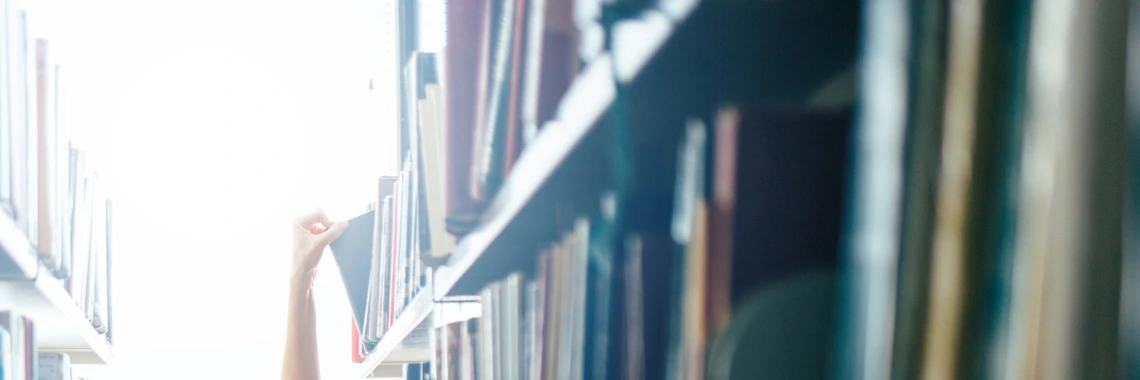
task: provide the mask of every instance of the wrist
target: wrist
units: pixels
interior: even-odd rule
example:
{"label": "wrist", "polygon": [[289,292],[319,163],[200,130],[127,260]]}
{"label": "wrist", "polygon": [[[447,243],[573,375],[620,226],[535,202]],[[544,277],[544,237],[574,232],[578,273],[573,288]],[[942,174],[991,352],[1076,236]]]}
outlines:
{"label": "wrist", "polygon": [[290,281],[290,287],[291,293],[299,295],[307,295],[311,289],[315,275],[315,270],[295,270],[291,276]]}

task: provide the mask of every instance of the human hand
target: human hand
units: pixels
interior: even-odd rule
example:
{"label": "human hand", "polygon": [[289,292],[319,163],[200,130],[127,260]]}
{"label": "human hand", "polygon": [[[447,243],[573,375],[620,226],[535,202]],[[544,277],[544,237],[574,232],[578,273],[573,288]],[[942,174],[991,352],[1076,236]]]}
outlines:
{"label": "human hand", "polygon": [[296,218],[293,224],[294,245],[292,282],[296,286],[307,288],[311,285],[317,266],[326,247],[340,236],[348,225],[346,221],[331,222],[322,209],[318,208]]}

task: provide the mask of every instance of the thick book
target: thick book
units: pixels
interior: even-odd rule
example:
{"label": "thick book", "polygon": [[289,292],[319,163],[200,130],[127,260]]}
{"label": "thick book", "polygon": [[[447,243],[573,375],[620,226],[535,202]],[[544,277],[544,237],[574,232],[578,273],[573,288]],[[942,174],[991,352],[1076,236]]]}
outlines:
{"label": "thick book", "polygon": [[486,58],[485,51],[489,35],[487,19],[490,12],[491,0],[446,1],[447,35],[447,44],[444,49],[442,68],[442,82],[445,112],[443,117],[445,146],[443,153],[446,164],[443,178],[446,201],[444,205],[448,231],[457,235],[463,235],[473,227],[478,217],[478,205],[469,192],[472,169],[471,160],[476,142],[476,134],[485,85]]}
{"label": "thick book", "polygon": [[421,120],[421,129],[422,165],[423,171],[422,186],[426,193],[425,203],[429,240],[423,247],[431,256],[439,258],[448,256],[455,248],[455,239],[447,230],[447,224],[445,207],[446,197],[444,191],[445,173],[443,127],[443,91],[439,84],[431,83],[424,86],[425,99],[420,104]]}
{"label": "thick book", "polygon": [[337,265],[349,299],[358,334],[363,330],[364,313],[366,309],[369,277],[371,268],[373,237],[374,237],[374,210],[348,220],[348,225],[339,238],[332,242],[329,246]]}

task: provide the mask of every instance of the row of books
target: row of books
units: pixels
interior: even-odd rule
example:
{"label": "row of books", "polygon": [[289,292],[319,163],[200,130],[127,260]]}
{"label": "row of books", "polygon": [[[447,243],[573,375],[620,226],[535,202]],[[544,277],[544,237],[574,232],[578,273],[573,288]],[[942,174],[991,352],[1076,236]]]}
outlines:
{"label": "row of books", "polygon": [[111,203],[87,154],[68,139],[65,103],[66,82],[61,64],[57,61],[50,41],[35,30],[34,13],[16,0],[0,0],[0,64],[0,185],[0,208],[26,235],[44,265],[61,283],[93,326],[101,333],[109,332],[109,288]]}
{"label": "row of books", "polygon": [[[511,170],[527,142],[535,136],[544,122],[553,118],[557,105],[584,61],[579,54],[579,29],[575,21],[575,7],[590,2],[569,0],[501,0],[445,1],[442,7],[419,7],[419,1],[402,0],[399,21],[403,41],[397,58],[401,68],[400,89],[400,157],[408,151],[422,149],[416,165],[424,170],[427,208],[432,230],[461,236],[470,231]],[[445,31],[442,43],[427,41],[425,30]],[[445,14],[438,17],[416,17],[417,12],[425,12],[440,8]],[[436,248],[429,251],[437,257],[446,256],[450,251]],[[429,25],[430,19],[443,22]]]}
{"label": "row of books", "polygon": [[581,378],[589,355],[597,353],[586,349],[587,340],[587,288],[583,286],[587,275],[590,238],[590,223],[584,217],[575,223],[572,231],[546,252],[542,253],[538,267],[532,277],[516,272],[486,286],[480,293],[481,316],[467,320],[448,323],[433,330],[432,345],[433,349],[432,370],[437,379],[490,379],[557,378],[562,377]]}
{"label": "row of books", "polygon": [[[707,376],[711,349],[728,333],[736,306],[751,295],[800,273],[835,270],[845,153],[845,127],[850,121],[851,110],[803,113],[741,105],[725,105],[703,116],[695,115],[684,124],[676,154],[675,185],[671,213],[646,212],[615,219],[607,215],[578,219],[562,239],[540,255],[535,270],[512,274],[485,287],[479,297],[483,310],[480,318],[435,328],[433,367],[438,379],[565,378],[692,379]],[[805,172],[837,177],[826,180],[797,181],[789,179]],[[764,193],[767,197],[738,199],[737,192]],[[757,169],[766,173],[763,178],[746,174]],[[634,226],[668,225],[666,230]],[[819,325],[819,331],[829,331],[830,325]],[[637,218],[669,219],[648,222]],[[771,215],[756,214],[762,209]]]}
{"label": "row of books", "polygon": [[34,324],[32,320],[20,315],[10,312],[0,312],[0,378],[16,380],[37,380],[38,358]]}
{"label": "row of books", "polygon": [[14,219],[41,253],[49,267],[66,274],[67,269],[62,264],[68,237],[64,221],[68,219],[67,194],[67,167],[69,160],[69,146],[65,131],[63,92],[65,81],[62,77],[61,67],[54,59],[48,40],[35,32],[34,14],[21,3],[9,0],[0,2],[0,11],[4,15],[0,36],[4,43],[4,49],[0,50],[1,73],[0,91],[3,95],[0,102],[0,149],[0,203],[7,214]]}
{"label": "row of books", "polygon": [[894,1],[868,1],[862,56],[861,118],[852,126],[858,134],[850,219],[845,290],[848,308],[842,316],[845,333],[838,372],[856,374],[845,378],[1059,378],[1108,379],[1140,377],[1140,346],[1135,239],[1137,228],[1136,93],[1134,48],[1135,8],[1128,2],[1076,2],[1068,6],[1046,1],[1019,1],[1006,3],[931,1],[897,9]]}
{"label": "row of books", "polygon": [[69,355],[65,353],[42,353],[37,351],[37,345],[35,341],[35,325],[32,320],[12,312],[0,312],[0,380],[73,380]]}
{"label": "row of books", "polygon": [[422,223],[420,196],[415,192],[418,175],[411,169],[409,157],[398,176],[384,176],[379,179],[379,201],[369,206],[373,213],[375,230],[372,237],[372,254],[367,285],[367,292],[362,323],[354,323],[353,343],[353,361],[362,362],[366,354],[371,351],[412,300],[427,284],[427,275],[420,254]]}

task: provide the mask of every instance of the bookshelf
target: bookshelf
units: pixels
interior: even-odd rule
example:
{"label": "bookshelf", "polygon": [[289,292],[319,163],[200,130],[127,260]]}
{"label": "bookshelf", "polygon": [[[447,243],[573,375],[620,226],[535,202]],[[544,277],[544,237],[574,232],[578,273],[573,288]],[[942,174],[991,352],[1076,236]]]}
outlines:
{"label": "bookshelf", "polygon": [[573,198],[579,201],[598,198],[602,190],[594,186],[560,186],[584,175],[582,170],[597,163],[596,157],[604,153],[606,139],[599,127],[614,104],[620,84],[633,81],[674,33],[676,23],[684,18],[671,19],[660,11],[648,10],[639,17],[621,21],[613,28],[615,49],[600,54],[581,68],[558,104],[554,119],[546,122],[541,130],[522,152],[513,170],[483,212],[476,227],[464,236],[443,264],[431,270],[430,285],[415,297],[373,350],[364,358],[365,378],[399,373],[399,364],[426,363],[432,359],[427,345],[428,331],[441,306],[456,303],[478,304],[466,296],[478,293],[480,287],[521,267],[535,264],[533,250],[510,249],[506,246],[538,246],[550,240],[552,235],[543,226],[526,223],[537,216],[549,213],[553,199]]}
{"label": "bookshelf", "polygon": [[0,255],[0,259],[3,264],[0,268],[6,269],[2,275],[5,279],[9,277],[19,279],[35,278],[39,269],[39,260],[36,252],[28,240],[25,234],[13,220],[7,214],[0,214]]}
{"label": "bookshelf", "polygon": [[366,369],[365,378],[388,376],[399,369],[399,364],[425,362],[430,360],[431,354],[429,350],[428,339],[429,320],[435,305],[432,300],[430,291],[423,291],[414,297],[411,303],[384,335],[372,352],[367,356],[363,365]]}
{"label": "bookshelf", "polygon": [[58,280],[47,274],[48,270],[39,263],[32,245],[8,216],[0,214],[0,245],[5,259],[16,263],[31,262],[38,268],[32,271],[30,276],[16,277],[4,272],[4,280],[0,282],[0,310],[17,310],[23,315],[32,319],[36,325],[36,342],[41,352],[60,352],[69,354],[73,364],[109,364],[113,357],[112,346],[94,329]]}
{"label": "bookshelf", "polygon": [[[507,228],[519,218],[523,211],[555,177],[562,166],[568,162],[587,140],[590,133],[612,103],[616,92],[611,60],[607,55],[593,63],[575,80],[559,108],[560,120],[549,123],[521,156],[513,174],[505,182],[503,187],[488,208],[478,227],[462,239],[447,263],[433,271],[433,291],[435,299],[443,299],[459,288],[454,294],[471,294],[475,292],[475,277],[504,275],[511,265],[500,266],[502,260],[510,260],[510,251],[499,251],[491,249],[495,242],[521,238],[531,231],[511,231]],[[487,269],[471,270],[477,263],[481,266],[503,268],[501,272]]]}

